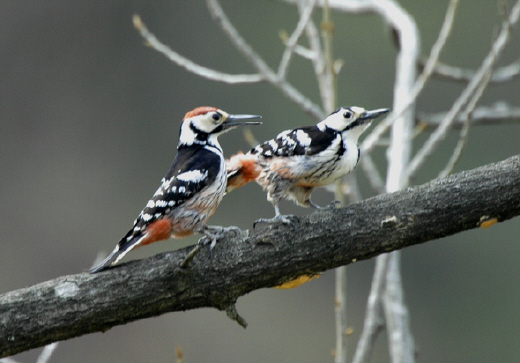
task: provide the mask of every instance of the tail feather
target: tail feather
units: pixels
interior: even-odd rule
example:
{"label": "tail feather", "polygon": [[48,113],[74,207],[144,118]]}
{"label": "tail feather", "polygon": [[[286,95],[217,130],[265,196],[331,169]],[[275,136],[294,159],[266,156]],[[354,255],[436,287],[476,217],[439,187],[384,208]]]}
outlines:
{"label": "tail feather", "polygon": [[117,244],[115,249],[100,263],[94,267],[90,268],[90,273],[94,274],[102,271],[116,264],[120,260],[129,252],[135,247],[138,246],[146,235],[141,235],[133,238],[127,241],[126,236]]}
{"label": "tail feather", "polygon": [[226,193],[227,193],[257,179],[262,169],[255,156],[249,153],[246,154],[238,153],[226,161],[227,173],[227,184]]}

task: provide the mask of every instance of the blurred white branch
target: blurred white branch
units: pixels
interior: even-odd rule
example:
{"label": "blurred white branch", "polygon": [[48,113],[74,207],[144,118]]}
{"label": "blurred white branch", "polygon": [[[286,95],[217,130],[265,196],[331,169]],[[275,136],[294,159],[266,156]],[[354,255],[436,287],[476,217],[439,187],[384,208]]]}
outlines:
{"label": "blurred white branch", "polygon": [[[502,102],[500,102],[490,106],[481,106],[475,108],[471,116],[471,123],[474,125],[491,125],[501,123],[505,123],[520,122],[520,107],[514,107]],[[438,126],[446,116],[447,112],[440,112],[442,113],[428,114],[420,113],[418,116],[418,122],[429,127]],[[454,120],[453,127],[461,127],[465,124],[465,120],[460,115]]]}
{"label": "blurred white branch", "polygon": [[[158,40],[147,28],[138,15],[133,16],[134,25],[149,46],[163,54],[175,63],[190,72],[207,79],[231,84],[250,83],[255,83],[263,81],[267,81],[280,90],[288,98],[299,106],[305,112],[310,114],[313,118],[318,119],[322,118],[324,114],[323,110],[291,85],[285,78],[276,74],[265,62],[244,40],[230,22],[217,0],[208,0],[207,3],[210,13],[216,22],[220,25],[224,32],[235,46],[242,54],[253,66],[257,70],[258,74],[242,74],[234,75],[221,72],[199,65],[188,59],[182,56]],[[286,75],[282,68],[282,76]]]}
{"label": "blurred white branch", "polygon": [[[58,342],[54,342],[45,346],[42,351],[38,357],[36,361],[36,363],[48,363],[50,358],[51,358],[52,354],[57,347],[59,343]],[[14,359],[7,357],[9,358],[4,358],[0,359],[0,363],[20,363]]]}
{"label": "blurred white branch", "polygon": [[278,77],[281,79],[285,79],[289,63],[291,58],[293,54],[298,41],[302,35],[305,29],[311,18],[313,12],[315,0],[309,0],[309,1],[301,3],[300,19],[294,31],[290,37],[284,42],[286,47],[286,48],[282,56],[278,70]]}
{"label": "blurred white branch", "polygon": [[415,353],[413,337],[410,331],[410,326],[408,309],[404,303],[404,292],[402,286],[400,267],[400,251],[394,251],[389,254],[384,293],[383,296],[383,305],[386,319],[387,331],[392,362],[397,363],[406,363],[415,362]]}
{"label": "blurred white branch", "polygon": [[133,20],[134,26],[139,32],[143,38],[147,41],[147,45],[164,55],[179,66],[190,72],[210,80],[231,84],[252,83],[262,82],[265,78],[260,74],[236,74],[238,75],[224,73],[199,65],[188,59],[182,56],[158,40],[147,28],[138,15],[134,15]]}
{"label": "blurred white branch", "polygon": [[375,269],[367,304],[367,308],[365,316],[363,329],[356,348],[352,363],[365,363],[369,361],[378,333],[384,328],[385,324],[383,311],[382,298],[384,290],[388,263],[389,254],[380,255],[376,260]]}
{"label": "blurred white branch", "polygon": [[207,0],[207,5],[211,15],[216,22],[222,29],[236,48],[253,66],[264,78],[267,81],[277,88],[281,90],[284,95],[299,106],[305,112],[310,114],[315,118],[320,118],[324,115],[321,108],[306,97],[289,83],[286,79],[279,77],[251,47],[245,41],[231,23],[217,0]]}
{"label": "blurred white branch", "polygon": [[511,26],[517,23],[520,15],[520,0],[512,7],[508,19],[503,21],[501,30],[497,38],[493,44],[490,52],[483,61],[481,66],[466,88],[455,102],[450,110],[444,119],[417,153],[410,163],[406,172],[408,177],[412,177],[423,163],[425,162],[435,149],[444,138],[464,106],[467,105],[473,95],[478,91],[479,87],[488,77],[486,76],[493,68],[509,40],[511,31]]}
{"label": "blurred white branch", "polygon": [[[475,76],[475,71],[452,66],[446,64],[438,63],[435,68],[433,74],[439,78],[453,81],[468,82]],[[490,83],[499,83],[508,82],[513,80],[520,76],[520,59],[519,59],[509,65],[496,68],[491,77]],[[420,60],[419,66],[424,68],[424,63]]]}
{"label": "blurred white branch", "polygon": [[[520,61],[492,72],[493,67],[507,41],[511,24],[517,22],[520,1],[513,7],[508,20],[503,23],[502,30],[480,69],[476,73],[438,63],[440,54],[451,32],[459,0],[451,0],[448,6],[443,25],[426,61],[422,66],[422,72],[416,79],[416,72],[420,51],[419,33],[413,18],[394,0],[281,0],[297,5],[300,17],[291,35],[281,35],[285,48],[276,72],[264,60],[242,37],[227,17],[218,0],[206,0],[210,14],[236,48],[253,67],[258,74],[227,74],[201,66],[175,52],[160,42],[146,28],[138,16],[134,17],[134,24],[148,44],[185,69],[207,79],[233,84],[267,82],[277,88],[288,98],[316,120],[320,120],[335,107],[335,76],[339,70],[332,56],[332,25],[328,15],[329,8],[342,12],[358,14],[373,13],[384,19],[398,37],[400,48],[396,60],[393,113],[377,125],[361,146],[363,155],[362,166],[372,186],[379,191],[393,192],[408,186],[411,177],[433,151],[449,129],[457,122],[463,125],[459,140],[451,159],[443,173],[449,173],[460,156],[469,130],[470,120],[479,119],[477,103],[489,82],[502,82],[513,79],[520,74]],[[390,353],[393,362],[413,362],[415,358],[414,344],[409,325],[408,312],[405,304],[399,265],[400,261],[399,252],[378,257],[367,308],[364,327],[354,358],[355,363],[368,361],[374,342],[386,319]],[[415,120],[415,102],[430,77],[435,74],[454,80],[469,81],[468,86],[448,113],[437,124],[437,128],[410,163]],[[287,76],[293,54],[309,59],[313,64],[322,103],[322,107],[314,103],[288,81]],[[337,329],[336,362],[346,362],[346,343],[344,334],[346,326],[346,272],[344,267],[337,270],[336,317]],[[388,164],[386,187],[369,154],[391,125],[390,145],[387,152]],[[324,16],[321,26],[322,40],[312,17],[314,7],[322,7]],[[307,48],[298,44],[304,31],[309,44]],[[496,114],[488,115],[495,120],[501,116]]]}
{"label": "blurred white branch", "polygon": [[465,145],[470,124],[471,116],[475,108],[477,103],[480,99],[490,80],[491,76],[491,69],[486,75],[466,107],[464,111],[461,116],[464,121],[464,123],[460,133],[458,142],[450,159],[444,169],[439,173],[438,178],[447,176],[451,173],[460,158],[463,149]]}
{"label": "blurred white branch", "polygon": [[458,0],[451,0],[448,7],[443,24],[439,33],[439,35],[430,52],[430,54],[421,73],[417,79],[410,93],[409,100],[403,105],[401,109],[394,109],[393,113],[375,127],[371,134],[366,137],[361,147],[363,152],[367,153],[375,146],[381,137],[391,124],[392,124],[413,104],[433,72],[440,56],[440,54],[451,32],[453,22],[455,17],[455,13],[458,5]]}
{"label": "blurred white branch", "polygon": [[370,154],[363,155],[363,158],[360,159],[360,163],[362,168],[366,175],[372,188],[377,193],[375,194],[380,194],[385,193],[385,189],[383,179],[380,174],[376,167]]}

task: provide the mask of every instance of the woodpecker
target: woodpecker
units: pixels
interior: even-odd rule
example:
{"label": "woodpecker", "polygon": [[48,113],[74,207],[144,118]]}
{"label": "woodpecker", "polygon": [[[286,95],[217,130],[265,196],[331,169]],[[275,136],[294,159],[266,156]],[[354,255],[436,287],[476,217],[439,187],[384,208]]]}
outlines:
{"label": "woodpecker", "polygon": [[281,199],[291,200],[302,207],[312,207],[318,209],[325,209],[331,207],[320,207],[310,200],[311,192],[317,187],[327,185],[355,169],[360,157],[360,150],[358,146],[358,138],[368,127],[373,119],[390,111],[386,108],[369,111],[359,107],[342,107],[333,112],[325,119],[314,126],[307,126],[281,132],[277,137],[254,148],[247,153],[234,155],[227,161],[228,179],[226,192],[228,192],[254,180],[267,192],[267,199],[273,204],[275,211],[275,217],[270,219],[260,219],[255,222],[274,222],[278,221],[287,224],[293,224],[288,216],[280,215],[279,204]]}
{"label": "woodpecker", "polygon": [[239,120],[261,118],[256,115],[232,115],[213,107],[198,107],[186,114],[181,125],[177,153],[169,171],[162,180],[160,186],[133,223],[132,229],[120,240],[111,254],[98,265],[91,269],[90,273],[97,273],[117,263],[127,253],[134,248],[170,238],[180,238],[191,235],[195,232],[203,234],[211,241],[211,248],[215,245],[217,239],[228,229],[237,229],[237,227],[228,227],[206,226],[206,221],[215,211],[225,193],[227,175],[224,155],[218,140],[219,135],[239,126],[261,124],[255,121],[241,122]]}

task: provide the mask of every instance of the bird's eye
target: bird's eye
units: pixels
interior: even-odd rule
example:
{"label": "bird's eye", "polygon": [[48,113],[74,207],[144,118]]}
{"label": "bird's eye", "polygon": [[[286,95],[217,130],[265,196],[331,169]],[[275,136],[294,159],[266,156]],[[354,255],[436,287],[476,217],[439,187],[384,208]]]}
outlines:
{"label": "bird's eye", "polygon": [[346,119],[350,119],[352,116],[352,112],[348,111],[346,111],[345,113],[344,111],[343,117]]}
{"label": "bird's eye", "polygon": [[217,113],[213,113],[212,117],[214,119],[212,120],[219,121],[221,117],[221,115]]}

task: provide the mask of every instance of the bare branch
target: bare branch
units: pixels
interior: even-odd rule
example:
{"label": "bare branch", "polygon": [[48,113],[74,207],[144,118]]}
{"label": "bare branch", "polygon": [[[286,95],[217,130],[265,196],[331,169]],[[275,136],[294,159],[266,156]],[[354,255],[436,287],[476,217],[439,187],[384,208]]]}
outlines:
{"label": "bare branch", "polygon": [[[520,107],[513,107],[501,102],[491,106],[482,106],[475,108],[471,116],[473,125],[494,125],[500,123],[515,123],[520,122]],[[418,115],[418,122],[429,127],[434,127],[439,125],[446,116],[446,111],[441,113],[431,114],[424,114],[422,113]],[[459,115],[453,122],[453,127],[463,127],[466,121]]]}
{"label": "bare branch", "polygon": [[384,293],[383,298],[383,304],[388,330],[388,338],[392,361],[397,363],[398,362],[410,363],[415,361],[415,351],[412,333],[402,334],[408,331],[410,326],[408,309],[404,303],[404,295],[401,278],[400,267],[400,251],[393,251],[388,258],[388,262]]}
{"label": "bare branch", "polygon": [[302,2],[303,9],[300,14],[300,19],[294,31],[285,43],[286,48],[282,56],[278,70],[278,77],[281,79],[285,79],[289,63],[293,53],[296,45],[311,18],[312,12],[313,14],[315,0],[309,0],[303,4]]}
{"label": "bare branch", "polygon": [[47,363],[51,357],[53,352],[57,348],[58,344],[57,342],[46,345],[38,358],[38,359],[36,363]]}
{"label": "bare branch", "polygon": [[346,266],[341,266],[336,269],[335,274],[335,313],[336,341],[335,346],[336,346],[334,359],[336,363],[342,363],[347,361],[347,336],[346,331],[348,322],[347,321],[347,270]]}
{"label": "bare branch", "polygon": [[319,106],[315,104],[301,93],[288,82],[280,78],[251,47],[240,35],[230,22],[217,0],[206,0],[210,14],[217,23],[221,27],[232,43],[264,78],[267,81],[281,90],[284,95],[297,105],[305,112],[317,119],[323,117],[323,112]]}
{"label": "bare branch", "polygon": [[[448,7],[442,27],[438,37],[431,50],[428,58],[422,71],[412,89],[410,92],[409,98],[400,109],[395,109],[393,113],[375,127],[371,134],[366,137],[362,145],[362,150],[365,152],[369,152],[375,145],[376,147],[378,141],[391,124],[393,124],[410,106],[414,104],[416,99],[424,87],[427,81],[430,77],[438,61],[441,52],[450,34],[455,16],[456,9],[458,5],[458,0],[451,0]],[[403,44],[401,40],[399,44]]]}
{"label": "bare branch", "polygon": [[0,295],[0,358],[53,342],[108,329],[117,325],[174,311],[181,311],[203,307],[213,307],[233,314],[232,306],[239,297],[257,289],[275,286],[304,274],[316,274],[332,268],[470,229],[509,219],[520,215],[520,155],[503,161],[436,180],[421,186],[368,199],[334,211],[317,213],[301,217],[296,229],[277,224],[238,235],[230,233],[219,241],[210,258],[208,249],[203,249],[186,270],[178,267],[192,246],[141,260],[125,263],[99,274],[82,273],[63,277]]}
{"label": "bare branch", "polygon": [[462,128],[460,133],[459,140],[450,159],[444,169],[439,173],[438,177],[444,177],[450,174],[460,158],[463,149],[465,145],[469,129],[471,115],[475,108],[477,103],[480,99],[489,82],[491,75],[491,71],[490,71],[479,86],[472,98],[469,102],[461,116],[464,120],[464,124]]}
{"label": "bare branch", "polygon": [[385,193],[385,188],[383,180],[376,167],[374,163],[370,154],[362,156],[364,157],[360,159],[361,166],[367,177],[370,183],[376,194],[380,194]]}
{"label": "bare branch", "polygon": [[[437,63],[433,75],[439,78],[451,81],[468,82],[475,76],[475,71],[452,66],[441,63]],[[515,80],[520,74],[520,59],[519,59],[509,65],[498,68],[494,71],[490,79],[490,83],[502,83]],[[419,66],[424,68],[424,62],[420,60]]]}
{"label": "bare branch", "polygon": [[[411,142],[414,126],[415,104],[414,100],[422,87],[419,80],[415,81],[416,75],[415,67],[420,51],[420,36],[414,19],[394,0],[382,1],[377,2],[384,13],[393,18],[391,25],[399,38],[400,49],[396,59],[396,77],[394,87],[394,102],[393,109],[397,110],[395,121],[392,125],[390,143],[387,153],[388,166],[386,183],[385,188],[387,192],[393,192],[407,187],[409,182],[404,172],[409,160],[411,151]],[[412,335],[408,317],[408,310],[405,303],[402,282],[400,276],[400,252],[396,251],[389,256],[385,285],[385,295],[383,301],[391,361],[395,363],[402,362],[410,363],[414,362],[414,348]]]}
{"label": "bare branch", "polygon": [[427,159],[438,145],[444,138],[460,111],[469,101],[484,80],[486,76],[491,70],[507,44],[510,36],[511,26],[518,21],[520,14],[520,0],[512,7],[509,18],[503,22],[501,31],[493,45],[491,50],[484,60],[481,66],[474,77],[456,101],[446,117],[436,130],[420,149],[410,163],[406,172],[411,178],[419,168]]}
{"label": "bare branch", "polygon": [[199,65],[188,59],[182,56],[158,40],[147,28],[138,15],[134,15],[133,20],[134,26],[139,32],[142,37],[146,40],[148,45],[157,51],[165,55],[169,59],[181,67],[192,73],[207,79],[230,84],[255,83],[263,81],[264,77],[259,74],[238,74],[236,75],[224,73]]}
{"label": "bare branch", "polygon": [[376,259],[375,271],[372,280],[371,289],[369,294],[362,333],[358,341],[354,357],[352,363],[368,363],[378,334],[383,329],[385,324],[384,320],[383,311],[382,298],[385,285],[389,254],[383,254]]}

